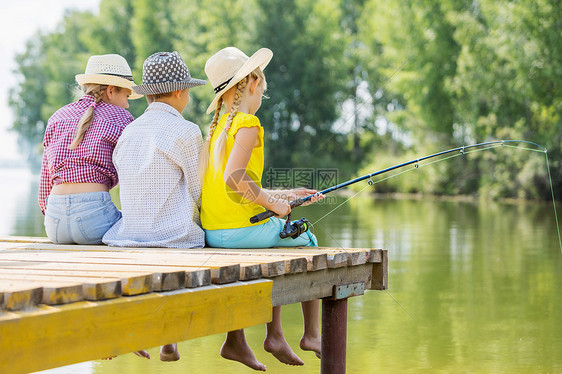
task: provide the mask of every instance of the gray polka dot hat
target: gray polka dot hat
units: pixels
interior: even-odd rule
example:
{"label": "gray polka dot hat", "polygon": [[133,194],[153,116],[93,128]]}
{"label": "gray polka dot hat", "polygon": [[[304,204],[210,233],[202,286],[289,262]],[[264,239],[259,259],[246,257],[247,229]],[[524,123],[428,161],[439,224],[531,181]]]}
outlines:
{"label": "gray polka dot hat", "polygon": [[196,79],[191,77],[187,66],[177,51],[172,52],[158,52],[151,55],[144,61],[142,78],[143,84],[131,87],[136,93],[144,95],[152,95],[161,94],[207,84],[205,80]]}

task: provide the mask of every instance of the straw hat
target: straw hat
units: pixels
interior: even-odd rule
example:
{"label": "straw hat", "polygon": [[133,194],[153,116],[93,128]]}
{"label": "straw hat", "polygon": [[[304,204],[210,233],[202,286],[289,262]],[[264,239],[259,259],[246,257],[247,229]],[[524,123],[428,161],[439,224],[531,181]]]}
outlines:
{"label": "straw hat", "polygon": [[236,47],[228,47],[219,51],[208,60],[205,66],[205,72],[213,87],[216,95],[207,110],[207,114],[215,110],[219,99],[222,95],[257,68],[265,69],[273,56],[273,52],[270,49],[262,48],[249,57]]}
{"label": "straw hat", "polygon": [[[89,58],[87,64],[86,69],[84,74],[79,74],[74,77],[80,86],[87,84],[96,84],[109,85],[126,88],[132,91],[132,87],[135,85],[130,68],[126,60],[121,56],[117,54],[107,54],[105,55],[94,55]],[[128,99],[137,99],[143,96],[132,92]]]}
{"label": "straw hat", "polygon": [[153,95],[171,92],[206,84],[205,80],[196,79],[191,77],[187,66],[177,51],[172,52],[158,52],[153,54],[146,59],[143,65],[143,85],[133,86],[134,91],[140,94],[149,95]]}

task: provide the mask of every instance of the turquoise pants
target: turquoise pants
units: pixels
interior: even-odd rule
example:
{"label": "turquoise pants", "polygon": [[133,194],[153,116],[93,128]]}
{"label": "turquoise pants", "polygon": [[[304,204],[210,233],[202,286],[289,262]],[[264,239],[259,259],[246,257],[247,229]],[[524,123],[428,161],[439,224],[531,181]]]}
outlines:
{"label": "turquoise pants", "polygon": [[207,245],[211,247],[228,248],[259,248],[280,247],[309,246],[319,246],[316,237],[308,230],[295,239],[289,238],[281,239],[279,233],[284,229],[285,221],[276,217],[272,217],[266,223],[242,228],[214,230],[205,230]]}

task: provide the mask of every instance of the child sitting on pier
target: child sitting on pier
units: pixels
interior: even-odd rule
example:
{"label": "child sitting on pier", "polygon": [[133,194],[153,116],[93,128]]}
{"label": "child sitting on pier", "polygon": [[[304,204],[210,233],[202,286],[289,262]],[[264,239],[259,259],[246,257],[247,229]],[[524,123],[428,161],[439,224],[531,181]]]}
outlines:
{"label": "child sitting on pier", "polygon": [[143,97],[132,92],[133,80],[130,67],[122,56],[114,54],[90,56],[84,74],[76,75],[76,81],[82,88],[84,95],[81,99],[58,110],[49,118],[43,142],[44,150],[40,179],[39,195],[38,199],[40,207],[45,216],[45,227],[48,238],[55,243],[100,244],[106,231],[120,218],[121,214],[112,202],[108,191],[118,184],[118,176],[112,161],[112,153],[119,137],[124,129],[133,119],[132,115],[126,110],[129,106],[128,100]]}
{"label": "child sitting on pier", "polygon": [[[190,100],[189,88],[206,84],[206,81],[192,78],[185,63],[177,52],[158,52],[148,57],[143,64],[143,84],[132,88],[135,92],[146,96],[149,105],[145,112],[125,129],[114,151],[113,158],[120,180],[120,195],[122,218],[103,236],[103,242],[111,246],[132,247],[154,247],[199,248],[204,247],[204,232],[200,226],[199,203],[201,185],[198,173],[198,163],[202,142],[201,131],[197,125],[184,119],[182,113]],[[174,361],[179,359],[176,343],[161,347],[160,359],[164,361]]]}
{"label": "child sitting on pier", "polygon": [[[291,210],[289,201],[316,193],[315,189],[301,189],[282,191],[269,191],[262,189],[260,181],[264,167],[263,144],[264,130],[255,114],[261,105],[262,95],[266,88],[266,82],[263,70],[272,58],[272,52],[264,47],[250,57],[235,47],[228,47],[218,52],[207,61],[205,71],[214,89],[216,95],[206,112],[215,111],[201,158],[201,173],[203,180],[201,218],[208,245],[214,247],[237,248],[260,248],[278,246],[317,246],[316,236],[307,231],[295,239],[280,239],[279,234],[285,224],[278,216],[257,224],[251,224],[248,218],[264,211],[264,207],[274,212],[280,217],[286,216]],[[280,307],[274,307],[272,321],[268,324],[264,348],[282,362],[291,365],[303,365],[303,361],[293,352],[284,337],[281,325]],[[266,370],[265,365],[257,360],[246,341],[243,330],[229,332],[221,350],[222,357],[240,362],[256,370]],[[299,346],[304,350],[311,350],[320,355],[319,300],[302,302],[305,330]],[[220,116],[223,103],[227,106],[225,114]],[[319,200],[324,196],[317,196],[312,202]]]}

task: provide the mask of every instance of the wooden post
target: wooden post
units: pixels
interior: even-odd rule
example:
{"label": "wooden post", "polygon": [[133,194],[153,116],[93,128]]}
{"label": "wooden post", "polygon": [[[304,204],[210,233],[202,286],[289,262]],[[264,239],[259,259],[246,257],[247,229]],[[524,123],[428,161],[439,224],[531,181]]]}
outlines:
{"label": "wooden post", "polygon": [[321,374],[342,374],[346,372],[346,344],[347,322],[347,298],[338,299],[326,298],[322,302],[322,328],[321,349],[322,353],[321,358]]}

